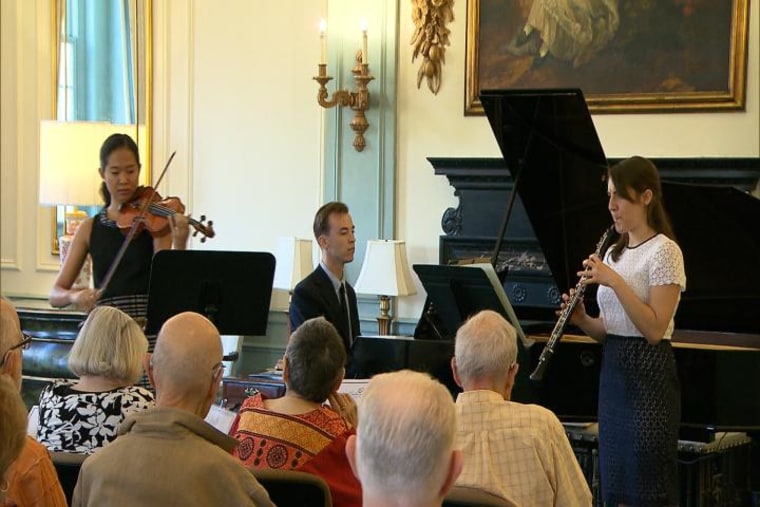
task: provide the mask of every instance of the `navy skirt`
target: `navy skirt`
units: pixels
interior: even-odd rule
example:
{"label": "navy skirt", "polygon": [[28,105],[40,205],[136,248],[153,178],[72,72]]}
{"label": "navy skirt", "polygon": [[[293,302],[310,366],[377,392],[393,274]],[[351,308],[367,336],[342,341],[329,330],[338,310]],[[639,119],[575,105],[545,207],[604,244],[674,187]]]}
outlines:
{"label": "navy skirt", "polygon": [[644,338],[608,335],[604,346],[600,380],[598,414],[599,422],[599,450],[602,493],[604,501],[613,504],[652,506],[678,505],[677,443],[681,411],[680,406],[680,387],[673,353],[669,340],[663,340],[656,345],[649,345]]}

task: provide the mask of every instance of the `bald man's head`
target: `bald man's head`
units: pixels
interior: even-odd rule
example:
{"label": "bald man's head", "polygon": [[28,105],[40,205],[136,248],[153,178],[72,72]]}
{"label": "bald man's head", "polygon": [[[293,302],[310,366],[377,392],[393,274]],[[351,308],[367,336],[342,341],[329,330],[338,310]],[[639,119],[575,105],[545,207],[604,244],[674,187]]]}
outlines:
{"label": "bald man's head", "polygon": [[[159,332],[154,352],[151,359],[152,375],[157,394],[157,401],[159,405],[175,406],[194,403],[206,400],[210,387],[215,392],[218,381],[221,377],[220,368],[223,353],[220,335],[215,326],[207,319],[201,315],[193,312],[184,312],[173,317],[166,321]],[[210,386],[214,380],[215,386]]]}

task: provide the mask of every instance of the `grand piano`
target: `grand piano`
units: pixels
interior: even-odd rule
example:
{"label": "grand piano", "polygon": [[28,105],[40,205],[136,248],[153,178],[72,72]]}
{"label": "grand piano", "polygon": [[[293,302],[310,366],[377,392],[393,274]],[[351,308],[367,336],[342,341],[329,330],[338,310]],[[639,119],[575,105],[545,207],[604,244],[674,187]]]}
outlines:
{"label": "grand piano", "polygon": [[[473,257],[491,257],[522,327],[536,342],[526,341],[520,348],[520,373],[512,399],[545,405],[566,422],[596,420],[598,385],[602,347],[571,327],[566,329],[567,337],[560,342],[541,383],[529,379],[543,346],[542,340],[553,327],[561,293],[575,286],[582,260],[592,252],[602,232],[611,225],[604,177],[611,162],[604,154],[581,90],[502,90],[481,92],[481,100],[504,159],[429,159],[437,174],[446,175],[456,190],[460,206],[444,211],[440,247],[440,264],[449,264]],[[760,179],[760,159],[654,159],[661,172],[665,204],[684,255],[687,283],[675,319],[674,348],[682,390],[682,438],[709,442],[724,432],[760,433],[760,200],[747,193]],[[434,306],[426,305],[415,334],[417,338],[451,337],[456,330],[441,328]],[[584,297],[588,309],[595,312],[595,287],[591,286]]]}

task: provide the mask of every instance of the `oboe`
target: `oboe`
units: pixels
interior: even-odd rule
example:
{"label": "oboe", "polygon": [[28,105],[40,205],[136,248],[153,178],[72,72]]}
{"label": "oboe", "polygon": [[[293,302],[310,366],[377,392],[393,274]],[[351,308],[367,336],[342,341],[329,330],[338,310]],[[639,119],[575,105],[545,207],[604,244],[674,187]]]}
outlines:
{"label": "oboe", "polygon": [[[575,287],[574,292],[563,309],[544,348],[541,353],[536,367],[529,377],[532,380],[542,380],[544,374],[550,360],[554,353],[554,348],[562,335],[568,319],[583,296],[586,286],[585,281],[587,277],[585,273],[590,269],[587,265],[583,274]],[[600,257],[615,226],[610,226],[601,237],[596,246],[595,254]]]}

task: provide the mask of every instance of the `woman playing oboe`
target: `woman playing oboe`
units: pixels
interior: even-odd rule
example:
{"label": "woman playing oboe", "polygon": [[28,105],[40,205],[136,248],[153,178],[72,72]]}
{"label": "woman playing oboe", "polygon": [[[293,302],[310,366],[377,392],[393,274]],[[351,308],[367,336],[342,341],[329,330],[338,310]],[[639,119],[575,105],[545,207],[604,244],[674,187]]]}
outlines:
{"label": "woman playing oboe", "polygon": [[582,303],[576,307],[571,317],[571,323],[579,327],[588,335],[604,344],[598,408],[600,465],[603,499],[607,504],[644,505],[678,505],[677,444],[680,415],[680,388],[670,341],[674,326],[674,315],[686,283],[682,253],[674,238],[670,224],[663,206],[659,174],[653,163],[643,157],[632,157],[610,168],[608,181],[609,209],[620,238],[602,257],[592,255],[584,262],[586,282],[599,284],[597,296],[601,314],[596,319],[588,315]]}

